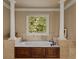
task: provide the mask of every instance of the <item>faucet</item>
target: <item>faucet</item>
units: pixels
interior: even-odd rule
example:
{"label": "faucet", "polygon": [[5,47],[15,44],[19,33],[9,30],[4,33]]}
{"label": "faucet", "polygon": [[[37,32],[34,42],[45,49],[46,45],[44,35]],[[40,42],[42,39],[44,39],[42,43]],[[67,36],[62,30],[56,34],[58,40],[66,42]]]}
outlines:
{"label": "faucet", "polygon": [[50,45],[52,46],[56,45],[56,42],[52,41],[54,40],[49,40],[50,43],[51,41]]}

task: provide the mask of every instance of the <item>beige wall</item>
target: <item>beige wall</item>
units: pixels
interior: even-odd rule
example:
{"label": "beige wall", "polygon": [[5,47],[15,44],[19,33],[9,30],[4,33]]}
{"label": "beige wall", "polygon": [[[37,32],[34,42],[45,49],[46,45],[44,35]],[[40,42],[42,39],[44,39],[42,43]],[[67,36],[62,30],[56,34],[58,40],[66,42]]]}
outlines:
{"label": "beige wall", "polygon": [[10,24],[9,21],[10,23],[10,13],[9,9],[8,9],[5,7],[3,7],[3,36],[4,38],[8,37],[8,35],[10,31],[10,26],[9,28]]}
{"label": "beige wall", "polygon": [[68,30],[68,39],[71,40],[76,40],[76,6],[75,8],[76,4],[73,5],[69,8],[66,10],[65,11],[65,26]]}
{"label": "beige wall", "polygon": [[[27,38],[29,40],[34,40],[32,38],[38,39],[38,40],[42,39],[46,40],[44,39],[51,39],[53,35],[54,36],[58,36],[59,28],[59,12],[22,12],[24,11],[21,12],[17,11],[16,14],[16,31],[18,34],[18,35],[24,38]],[[26,34],[25,27],[25,25],[26,21],[25,23],[26,17],[26,16],[30,15],[34,15],[32,14],[49,14],[49,31],[50,35],[48,36],[40,36],[42,35],[38,36],[32,36],[34,35],[29,36]],[[24,36],[22,36],[22,35],[23,35]]]}
{"label": "beige wall", "polygon": [[[60,40],[61,50],[61,58],[64,59],[76,59],[76,4],[73,4],[71,7],[65,10],[65,27],[67,28],[68,32],[68,38],[67,39],[69,40],[61,41]],[[64,54],[64,58],[63,56]],[[63,52],[62,53],[62,51],[63,51]]]}

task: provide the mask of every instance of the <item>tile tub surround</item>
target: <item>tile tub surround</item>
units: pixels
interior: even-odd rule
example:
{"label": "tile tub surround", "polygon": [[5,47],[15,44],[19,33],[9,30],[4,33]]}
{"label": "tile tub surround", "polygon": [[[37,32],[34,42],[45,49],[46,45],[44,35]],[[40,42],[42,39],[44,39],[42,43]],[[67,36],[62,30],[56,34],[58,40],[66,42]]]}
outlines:
{"label": "tile tub surround", "polygon": [[4,56],[3,54],[3,59],[14,59],[14,48],[15,42],[14,44],[15,41],[14,40],[10,40],[6,39],[7,40],[3,40],[3,52]]}
{"label": "tile tub surround", "polygon": [[75,41],[67,40],[59,40],[60,50],[60,59],[75,59],[76,57],[76,46]]}

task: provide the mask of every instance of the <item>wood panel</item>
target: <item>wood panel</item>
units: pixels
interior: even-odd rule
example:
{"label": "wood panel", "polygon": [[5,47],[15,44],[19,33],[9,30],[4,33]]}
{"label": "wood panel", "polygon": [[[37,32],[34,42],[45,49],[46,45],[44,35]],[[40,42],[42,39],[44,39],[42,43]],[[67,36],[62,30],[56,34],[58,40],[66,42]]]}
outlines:
{"label": "wood panel", "polygon": [[45,48],[32,48],[32,57],[35,58],[41,58],[45,57]]}
{"label": "wood panel", "polygon": [[18,58],[27,58],[31,57],[31,49],[29,48],[23,48],[25,47],[21,48],[23,47],[17,47],[19,48],[15,48],[15,57]]}
{"label": "wood panel", "polygon": [[50,47],[52,48],[46,48],[46,57],[49,58],[59,58],[60,56],[60,49],[56,47],[54,48]]}
{"label": "wood panel", "polygon": [[43,48],[39,47],[32,47],[34,48],[30,47],[31,48],[25,47],[15,47],[15,58],[60,58],[60,48],[58,47],[41,47]]}

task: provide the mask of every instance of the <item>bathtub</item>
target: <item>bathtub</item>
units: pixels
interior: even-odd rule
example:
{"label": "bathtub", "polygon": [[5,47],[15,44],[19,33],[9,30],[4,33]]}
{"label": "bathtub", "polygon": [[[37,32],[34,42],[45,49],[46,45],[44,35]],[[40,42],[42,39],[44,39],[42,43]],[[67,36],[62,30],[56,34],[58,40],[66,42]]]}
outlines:
{"label": "bathtub", "polygon": [[19,41],[15,40],[15,47],[60,47],[57,45],[52,45],[54,46],[49,45],[52,44],[48,41]]}

